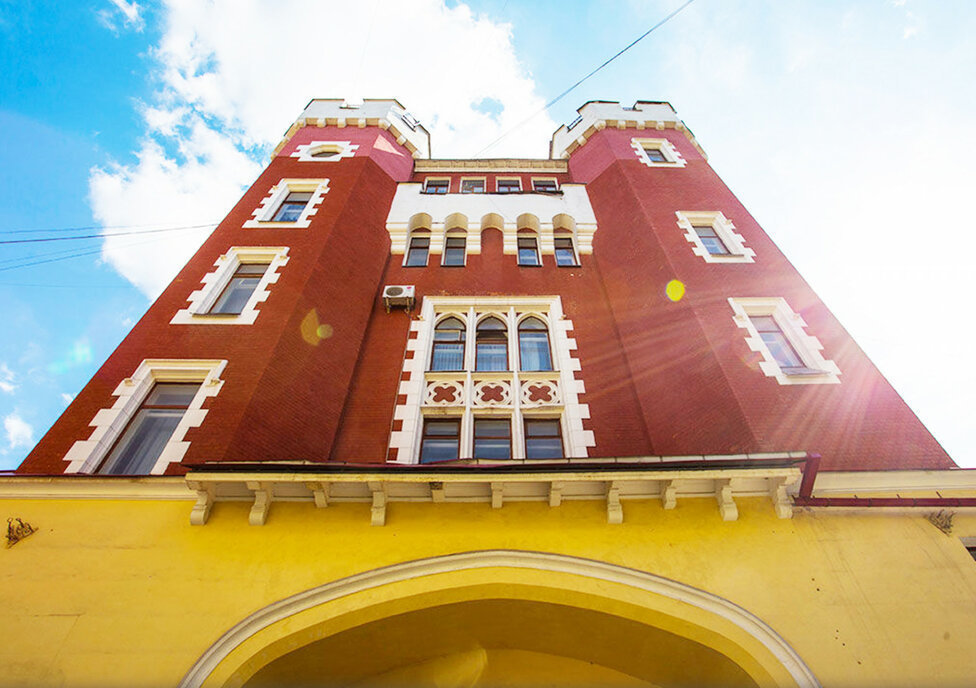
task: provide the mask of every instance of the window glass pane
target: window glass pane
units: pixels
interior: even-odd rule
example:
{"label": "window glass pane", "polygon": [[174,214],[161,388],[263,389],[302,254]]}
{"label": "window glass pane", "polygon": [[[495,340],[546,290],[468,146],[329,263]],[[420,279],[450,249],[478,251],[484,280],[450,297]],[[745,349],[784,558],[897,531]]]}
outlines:
{"label": "window glass pane", "polygon": [[563,451],[558,420],[554,419],[525,420],[526,450],[526,457],[530,459],[542,459],[563,458]]}
{"label": "window glass pane", "polygon": [[505,371],[508,369],[507,362],[507,342],[486,341],[478,340],[476,350],[476,371]]}
{"label": "window glass pane", "polygon": [[518,239],[518,264],[525,266],[535,266],[540,265],[540,259],[538,253],[536,239],[531,237]]}
{"label": "window glass pane", "polygon": [[411,240],[406,263],[407,266],[426,266],[427,262],[429,245],[429,238],[421,237],[414,237]]}
{"label": "window glass pane", "polygon": [[772,316],[751,316],[750,319],[759,332],[779,332],[781,331],[775,320]]}
{"label": "window glass pane", "polygon": [[463,343],[434,342],[431,366],[431,371],[459,371],[463,369],[464,347]]}
{"label": "window glass pane", "polygon": [[498,192],[503,193],[519,192],[521,188],[520,180],[497,180],[496,184]]}
{"label": "window glass pane", "polygon": [[187,408],[201,385],[194,383],[157,383],[145,400],[142,406],[168,406],[178,408]]}
{"label": "window glass pane", "polygon": [[782,332],[760,332],[760,335],[778,365],[783,368],[800,368],[804,366],[803,362],[786,338]]}
{"label": "window glass pane", "polygon": [[460,421],[456,420],[427,420],[424,425],[424,435],[422,441],[420,463],[458,459]]}
{"label": "window glass pane", "polygon": [[427,421],[425,428],[425,434],[432,436],[458,436],[459,421],[455,420],[444,420],[442,421]]}
{"label": "window glass pane", "polygon": [[483,193],[485,190],[485,180],[477,179],[475,180],[462,180],[461,189],[461,193]]}
{"label": "window glass pane", "polygon": [[511,424],[508,419],[475,419],[474,458],[481,459],[511,459],[510,433]]}
{"label": "window glass pane", "polygon": [[557,189],[556,182],[553,180],[533,180],[533,189],[536,191],[556,191]]}
{"label": "window glass pane", "polygon": [[248,301],[260,282],[262,276],[235,276],[230,281],[228,285],[209,311],[212,314],[241,314]]}
{"label": "window glass pane", "polygon": [[235,274],[242,275],[246,274],[263,276],[270,264],[266,263],[248,263],[246,264],[241,264],[235,272]]}
{"label": "window glass pane", "polygon": [[519,335],[519,344],[521,371],[552,371],[552,366],[547,333],[543,331],[528,331],[520,328]]}
{"label": "window glass pane", "polygon": [[425,184],[425,193],[446,194],[449,188],[449,180],[427,180]]}
{"label": "window glass pane", "polygon": [[446,242],[443,259],[443,264],[450,266],[463,266],[465,262],[465,247],[466,239],[463,237],[447,237]]}
{"label": "window glass pane", "polygon": [[291,192],[281,204],[272,220],[279,222],[294,222],[298,220],[312,196],[311,192]]}
{"label": "window glass pane", "polygon": [[573,266],[577,265],[575,253],[573,246],[572,239],[566,238],[556,238],[554,242],[555,248],[555,256],[557,265],[562,266]]}
{"label": "window glass pane", "polygon": [[654,162],[667,162],[668,160],[660,149],[654,148],[645,148],[645,152],[650,160]]}
{"label": "window glass pane", "polygon": [[143,409],[139,410],[121,438],[98,472],[102,474],[120,475],[125,474],[148,474],[156,462],[184,414],[183,409]]}

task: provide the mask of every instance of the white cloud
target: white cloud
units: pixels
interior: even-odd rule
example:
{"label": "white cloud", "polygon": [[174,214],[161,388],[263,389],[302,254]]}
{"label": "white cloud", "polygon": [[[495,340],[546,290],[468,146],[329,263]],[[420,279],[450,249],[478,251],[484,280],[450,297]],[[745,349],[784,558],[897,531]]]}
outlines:
{"label": "white cloud", "polygon": [[[148,130],[133,165],[108,165],[91,171],[91,200],[96,219],[107,225],[147,224],[191,225],[222,218],[266,161],[265,156],[312,97],[397,97],[431,132],[434,156],[470,156],[544,106],[532,79],[516,58],[510,27],[473,14],[465,4],[447,8],[442,0],[421,0],[408,6],[389,0],[372,3],[323,3],[313,0],[266,3],[240,3],[227,0],[210,3],[171,0],[165,7],[163,36],[151,53],[159,65],[160,83],[155,102],[141,108]],[[133,237],[106,240],[104,258],[149,296],[158,294],[207,234],[173,232],[166,240],[133,247]],[[555,123],[544,113],[510,135],[486,154],[544,157]],[[436,55],[463,55],[463,59],[434,59]]]}
{"label": "white cloud", "polygon": [[33,430],[32,426],[22,419],[16,411],[9,414],[3,420],[9,450],[19,447],[30,447],[33,443]]}
{"label": "white cloud", "polygon": [[130,2],[123,0],[108,0],[112,7],[98,10],[96,16],[99,22],[104,26],[117,34],[120,28],[119,21],[121,21],[122,27],[140,32],[144,29],[145,23],[141,13],[142,7],[134,1]]}
{"label": "white cloud", "polygon": [[61,393],[61,398],[66,404],[70,404],[74,397],[70,394],[66,393]]}
{"label": "white cloud", "polygon": [[15,376],[12,370],[8,367],[6,363],[0,363],[0,391],[9,394],[13,394],[17,387],[14,383]]}

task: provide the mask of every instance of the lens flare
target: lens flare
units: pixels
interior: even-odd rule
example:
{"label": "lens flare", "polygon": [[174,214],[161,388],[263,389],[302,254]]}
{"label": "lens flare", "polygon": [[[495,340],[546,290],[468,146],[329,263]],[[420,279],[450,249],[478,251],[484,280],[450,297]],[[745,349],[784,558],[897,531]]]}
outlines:
{"label": "lens flare", "polygon": [[316,309],[312,308],[306,315],[301,322],[300,329],[301,335],[304,341],[310,345],[317,346],[321,340],[326,339],[332,336],[334,331],[332,325],[325,323],[320,323]]}
{"label": "lens flare", "polygon": [[681,300],[685,294],[686,288],[682,282],[676,279],[673,279],[667,283],[665,291],[668,298],[673,302],[677,302]]}

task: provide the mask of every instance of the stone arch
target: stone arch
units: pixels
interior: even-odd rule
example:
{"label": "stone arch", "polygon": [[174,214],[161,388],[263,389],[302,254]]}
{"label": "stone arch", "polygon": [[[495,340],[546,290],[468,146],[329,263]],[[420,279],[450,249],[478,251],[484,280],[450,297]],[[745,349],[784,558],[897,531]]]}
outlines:
{"label": "stone arch", "polygon": [[371,623],[429,609],[475,601],[507,599],[586,611],[699,644],[742,670],[750,685],[813,688],[820,685],[811,671],[788,643],[761,619],[724,598],[660,576],[614,564],[558,554],[508,550],[489,550],[453,554],[390,565],[342,578],[278,601],[248,616],[224,633],[194,664],[181,681],[180,688],[243,685],[265,667],[299,649]]}

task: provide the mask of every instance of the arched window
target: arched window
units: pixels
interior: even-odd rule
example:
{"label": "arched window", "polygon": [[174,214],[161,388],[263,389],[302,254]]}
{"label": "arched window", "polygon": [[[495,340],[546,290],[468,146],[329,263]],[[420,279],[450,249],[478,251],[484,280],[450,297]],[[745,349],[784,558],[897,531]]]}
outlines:
{"label": "arched window", "polygon": [[484,318],[478,325],[476,335],[476,358],[475,371],[508,371],[508,344],[506,327],[502,321],[494,317]]}
{"label": "arched window", "polygon": [[428,254],[430,242],[430,237],[428,231],[417,231],[412,234],[410,240],[405,265],[409,267],[418,267],[427,265]]}
{"label": "arched window", "polygon": [[522,371],[553,371],[547,327],[539,318],[530,317],[520,322],[518,330],[519,350],[521,367]]}
{"label": "arched window", "polygon": [[456,317],[449,317],[439,323],[435,328],[430,371],[459,371],[464,369],[465,324]]}

